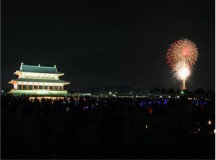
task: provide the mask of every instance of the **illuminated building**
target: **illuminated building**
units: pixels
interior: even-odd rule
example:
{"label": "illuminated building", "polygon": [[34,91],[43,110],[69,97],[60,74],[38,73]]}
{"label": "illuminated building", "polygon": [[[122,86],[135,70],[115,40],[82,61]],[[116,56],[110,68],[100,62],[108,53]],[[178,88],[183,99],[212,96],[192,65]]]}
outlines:
{"label": "illuminated building", "polygon": [[18,76],[18,79],[14,79],[9,82],[9,83],[13,84],[13,89],[8,93],[11,93],[17,95],[23,94],[32,95],[67,95],[67,91],[66,91],[64,86],[70,83],[59,79],[59,77],[64,75],[64,73],[62,73],[58,72],[56,67],[54,64],[54,67],[50,67],[40,66],[40,64],[37,66],[27,65],[23,65],[25,64],[21,63],[20,70],[17,70],[14,74]]}

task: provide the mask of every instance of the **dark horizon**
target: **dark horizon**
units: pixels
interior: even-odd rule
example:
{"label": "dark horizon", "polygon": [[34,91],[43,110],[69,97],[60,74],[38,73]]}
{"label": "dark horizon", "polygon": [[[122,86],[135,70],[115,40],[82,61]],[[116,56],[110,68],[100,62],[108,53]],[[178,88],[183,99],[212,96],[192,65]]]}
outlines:
{"label": "dark horizon", "polygon": [[13,88],[8,82],[16,77],[13,73],[18,70],[22,62],[28,65],[57,66],[57,70],[66,74],[60,79],[71,82],[68,88],[69,90],[122,85],[127,85],[133,88],[140,88],[146,90],[154,88],[176,89],[180,88],[180,82],[174,79],[166,62],[166,53],[170,44],[179,39],[183,38],[187,38],[197,44],[199,54],[197,62],[194,67],[192,74],[186,82],[186,86],[190,91],[201,87],[205,90],[211,89],[215,91],[215,6],[214,1],[188,0],[163,1],[145,1],[141,2],[137,1],[126,2],[122,1],[112,2],[81,1],[77,2],[65,1],[20,1],[9,0],[7,1],[2,1],[2,42],[1,85],[2,89]]}

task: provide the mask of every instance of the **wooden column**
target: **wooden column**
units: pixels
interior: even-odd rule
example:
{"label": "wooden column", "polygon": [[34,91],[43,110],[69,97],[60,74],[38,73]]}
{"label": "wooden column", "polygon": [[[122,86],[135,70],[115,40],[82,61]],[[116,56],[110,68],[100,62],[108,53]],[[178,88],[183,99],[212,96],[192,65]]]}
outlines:
{"label": "wooden column", "polygon": [[21,88],[23,91],[23,85],[22,83]]}
{"label": "wooden column", "polygon": [[27,83],[27,90],[29,90],[29,85]]}
{"label": "wooden column", "polygon": [[38,91],[39,89],[39,83],[38,85]]}
{"label": "wooden column", "polygon": [[44,89],[44,83],[43,85],[43,91]]}
{"label": "wooden column", "polygon": [[64,90],[64,85],[62,85],[62,90]]}

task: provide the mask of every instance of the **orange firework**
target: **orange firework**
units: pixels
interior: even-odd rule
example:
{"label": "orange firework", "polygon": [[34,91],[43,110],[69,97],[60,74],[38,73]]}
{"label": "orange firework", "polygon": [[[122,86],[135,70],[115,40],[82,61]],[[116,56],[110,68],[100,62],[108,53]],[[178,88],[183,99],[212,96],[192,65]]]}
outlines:
{"label": "orange firework", "polygon": [[193,66],[196,62],[198,57],[198,50],[196,44],[191,41],[187,39],[183,39],[179,40],[170,45],[170,47],[167,52],[167,62],[171,69],[171,70],[176,78],[180,80],[182,80],[182,89],[186,89],[185,82],[188,76],[190,76],[191,70]]}
{"label": "orange firework", "polygon": [[189,65],[191,68],[194,65],[197,60],[198,56],[198,50],[196,44],[191,41],[187,39],[182,39],[180,40],[179,40],[170,45],[170,48],[168,49],[167,56],[167,62],[169,66],[170,66],[172,70],[179,61],[183,61]]}

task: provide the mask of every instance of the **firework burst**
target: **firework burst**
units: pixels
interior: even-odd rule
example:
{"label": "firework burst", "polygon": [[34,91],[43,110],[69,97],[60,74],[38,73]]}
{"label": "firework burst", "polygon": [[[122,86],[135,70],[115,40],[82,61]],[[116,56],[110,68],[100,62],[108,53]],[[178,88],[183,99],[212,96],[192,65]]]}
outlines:
{"label": "firework burst", "polygon": [[170,47],[167,52],[166,56],[168,65],[169,65],[174,76],[176,78],[179,80],[182,80],[183,84],[183,89],[185,89],[185,82],[188,77],[189,76],[190,76],[193,65],[196,63],[198,56],[198,50],[196,44],[191,41],[187,39],[183,39],[179,40],[170,45]]}
{"label": "firework burst", "polygon": [[182,61],[180,62],[178,62],[173,69],[173,71],[174,77],[175,77],[179,80],[185,80],[190,76],[191,70],[189,66],[190,65],[186,65],[188,64]]}
{"label": "firework burst", "polygon": [[194,65],[197,60],[198,56],[198,50],[196,44],[191,41],[187,39],[182,39],[180,40],[179,40],[170,45],[170,48],[168,49],[167,56],[167,61],[168,65],[172,68],[180,61],[185,61],[191,68]]}

